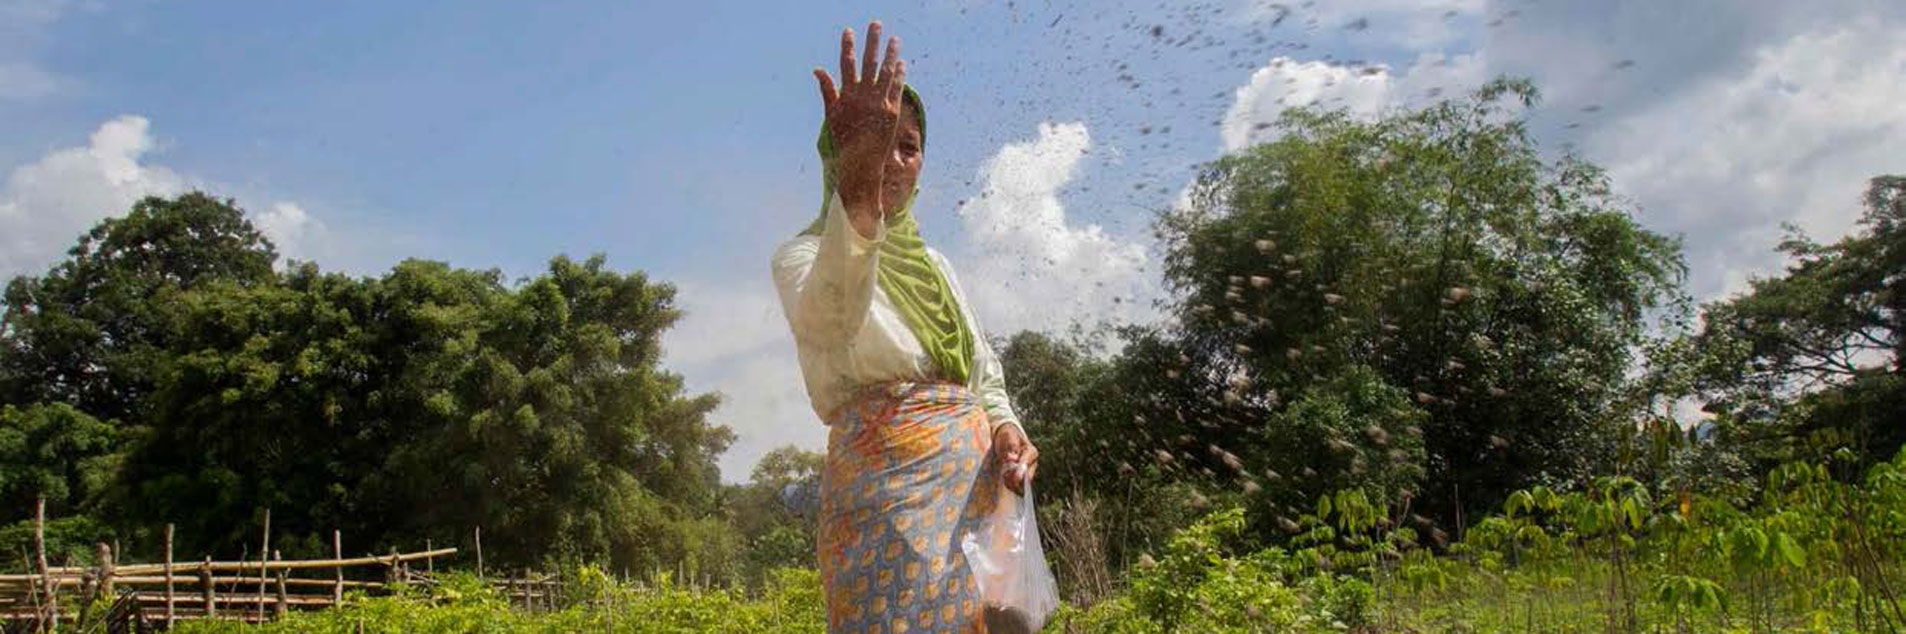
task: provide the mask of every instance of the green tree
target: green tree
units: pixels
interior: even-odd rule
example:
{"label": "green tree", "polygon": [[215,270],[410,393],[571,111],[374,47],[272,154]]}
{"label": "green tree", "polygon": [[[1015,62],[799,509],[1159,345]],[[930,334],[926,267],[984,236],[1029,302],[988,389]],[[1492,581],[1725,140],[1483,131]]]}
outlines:
{"label": "green tree", "polygon": [[106,219],[82,236],[67,258],[42,276],[17,276],[6,285],[4,317],[0,317],[0,401],[11,403],[66,402],[102,420],[135,425],[141,399],[151,391],[171,340],[162,312],[179,293],[213,282],[226,281],[248,286],[273,282],[274,246],[244,218],[244,211],[231,202],[193,191],[173,199],[149,197],[137,202],[125,216]]}
{"label": "green tree", "polygon": [[289,550],[324,551],[330,528],[339,527],[357,547],[416,547],[424,539],[461,544],[480,525],[487,559],[498,564],[529,563],[546,556],[606,559],[638,571],[714,555],[726,538],[695,522],[712,508],[718,479],[714,458],[732,440],[730,431],[705,420],[716,398],[685,395],[680,378],[659,368],[660,333],[678,317],[671,286],[606,270],[599,256],[582,263],[555,257],[544,274],[510,289],[495,271],[459,270],[437,262],[405,261],[381,279],[353,279],[300,265],[278,285],[214,284],[180,297],[174,314],[175,355],[151,400],[151,432],[127,461],[125,505],[137,523],[181,522],[180,532],[205,547],[243,542],[256,528],[249,520],[271,507],[276,541]]}
{"label": "green tree", "polygon": [[820,505],[819,482],[826,455],[789,445],[775,449],[764,455],[754,468],[749,482],[735,490],[729,504],[729,517],[746,548],[745,576],[750,586],[758,586],[768,580],[777,568],[814,567],[817,516]]}
{"label": "green tree", "polygon": [[[1471,96],[1361,122],[1340,111],[1289,109],[1278,122],[1281,138],[1220,159],[1204,170],[1187,205],[1162,217],[1166,283],[1176,294],[1178,358],[1150,366],[1193,384],[1148,419],[1154,440],[1175,437],[1196,450],[1211,444],[1217,461],[1241,460],[1246,472],[1280,463],[1275,454],[1297,435],[1318,433],[1363,459],[1364,473],[1350,482],[1407,481],[1410,470],[1376,470],[1373,459],[1413,460],[1411,449],[1385,446],[1420,433],[1425,459],[1417,506],[1447,517],[1456,506],[1492,507],[1511,490],[1535,482],[1580,481],[1604,464],[1631,417],[1625,375],[1645,337],[1652,310],[1683,306],[1680,241],[1641,229],[1597,167],[1570,156],[1544,161],[1511,102],[1534,103],[1536,90],[1524,80],[1491,81]],[[1342,415],[1370,432],[1290,424],[1299,402]],[[1320,491],[1337,476],[1318,469],[1332,462],[1316,457],[1287,463],[1317,472],[1279,473],[1301,491]],[[1356,472],[1355,460],[1331,468]]]}
{"label": "green tree", "polygon": [[1778,248],[1792,260],[1782,276],[1752,280],[1748,291],[1702,307],[1702,329],[1688,340],[1687,364],[1694,368],[1696,386],[1737,445],[1767,466],[1770,462],[1810,457],[1843,448],[1854,450],[1861,458],[1856,466],[1873,464],[1894,455],[1906,441],[1906,372],[1901,353],[1906,337],[1906,176],[1879,176],[1871,179],[1858,231],[1831,244],[1816,243],[1794,226]]}
{"label": "green tree", "polygon": [[30,519],[35,512],[37,500],[45,498],[49,517],[58,517],[91,510],[103,492],[111,485],[117,473],[122,434],[119,430],[63,403],[0,406],[0,523]]}

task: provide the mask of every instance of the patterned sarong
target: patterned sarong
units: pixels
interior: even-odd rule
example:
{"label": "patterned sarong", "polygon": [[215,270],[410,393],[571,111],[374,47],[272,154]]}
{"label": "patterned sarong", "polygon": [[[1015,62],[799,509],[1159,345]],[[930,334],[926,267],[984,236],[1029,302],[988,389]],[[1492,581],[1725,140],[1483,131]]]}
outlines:
{"label": "patterned sarong", "polygon": [[953,383],[891,382],[873,386],[831,416],[826,468],[823,472],[817,551],[827,604],[830,634],[985,633],[980,606],[959,541],[961,532],[998,504],[998,470],[989,454],[992,441],[988,418],[973,394]]}

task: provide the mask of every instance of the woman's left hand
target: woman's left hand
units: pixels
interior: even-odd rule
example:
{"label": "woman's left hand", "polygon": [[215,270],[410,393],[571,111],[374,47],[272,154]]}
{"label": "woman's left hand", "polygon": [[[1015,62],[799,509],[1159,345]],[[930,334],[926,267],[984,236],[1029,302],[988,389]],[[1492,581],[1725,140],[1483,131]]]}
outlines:
{"label": "woman's left hand", "polygon": [[[1035,477],[1040,452],[1029,440],[1020,425],[1015,423],[1000,425],[994,432],[994,448],[1000,462],[1004,482],[1008,488],[1017,494],[1024,495],[1026,487]],[[1024,469],[1013,469],[1008,466],[1016,463],[1022,465]]]}

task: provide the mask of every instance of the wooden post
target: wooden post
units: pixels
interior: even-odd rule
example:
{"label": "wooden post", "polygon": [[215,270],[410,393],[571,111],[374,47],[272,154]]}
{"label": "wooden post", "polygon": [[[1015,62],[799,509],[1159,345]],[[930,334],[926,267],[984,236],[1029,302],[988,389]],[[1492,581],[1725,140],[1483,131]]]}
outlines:
{"label": "wooden post", "polygon": [[[38,581],[29,579],[26,585],[28,602],[34,609],[36,614],[40,613],[41,604],[39,599],[40,585]],[[35,569],[31,554],[21,550],[23,574],[32,575]]]}
{"label": "wooden post", "polygon": [[519,587],[519,571],[516,569],[510,569],[507,576],[508,582],[506,588],[506,596],[509,597],[512,608],[517,607]]}
{"label": "wooden post", "polygon": [[[343,566],[340,564],[334,568],[335,572],[335,583],[333,589],[333,595],[334,607],[342,606],[343,578]],[[334,560],[342,560],[341,539],[341,531],[334,529]]]}
{"label": "wooden post", "polygon": [[480,581],[484,575],[484,569],[483,552],[481,538],[481,528],[480,525],[475,528],[475,549],[477,568],[477,575]]}
{"label": "wooden post", "polygon": [[115,600],[115,585],[113,580],[115,567],[114,558],[115,549],[102,542],[97,544],[96,549],[98,561],[98,580],[99,596],[106,598],[108,602]]}
{"label": "wooden post", "polygon": [[[278,570],[276,577],[277,602],[275,609],[275,617],[281,619],[285,616],[288,609],[288,596],[285,570]],[[273,550],[272,557],[273,561],[282,561],[281,553]]]}
{"label": "wooden post", "polygon": [[165,587],[164,593],[165,607],[165,624],[169,630],[175,621],[173,566],[174,524],[168,523],[165,528],[165,560],[164,565]]}
{"label": "wooden post", "polygon": [[394,584],[402,580],[399,574],[399,556],[396,548],[393,546],[390,550],[389,561],[387,573],[387,583]]}
{"label": "wooden post", "polygon": [[217,607],[215,589],[213,582],[210,556],[205,556],[199,571],[199,576],[202,587],[202,597],[205,619],[217,619]]}
{"label": "wooden post", "polygon": [[57,630],[60,615],[57,600],[57,588],[50,573],[45,548],[45,500],[43,496],[38,499],[35,528],[35,547],[37,554],[37,561],[44,588],[41,595],[45,598],[46,611],[42,615],[40,622],[43,633]]}
{"label": "wooden post", "polygon": [[258,596],[258,602],[256,610],[257,617],[261,622],[264,618],[266,583],[266,562],[271,551],[269,541],[271,518],[271,508],[265,510],[260,558]]}
{"label": "wooden post", "polygon": [[[434,556],[426,558],[427,573],[434,575]],[[434,551],[435,550],[430,539],[426,538],[426,552]]]}

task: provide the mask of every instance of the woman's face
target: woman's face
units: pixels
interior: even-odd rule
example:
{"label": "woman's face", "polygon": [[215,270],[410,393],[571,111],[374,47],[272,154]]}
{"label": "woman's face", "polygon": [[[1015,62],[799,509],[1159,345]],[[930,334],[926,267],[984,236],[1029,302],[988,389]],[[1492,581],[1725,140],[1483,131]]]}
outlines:
{"label": "woman's face", "polygon": [[882,197],[889,213],[897,211],[905,205],[916,186],[923,162],[923,139],[918,115],[910,103],[904,106],[906,116],[902,116],[895,144],[895,149],[883,171],[883,186]]}

